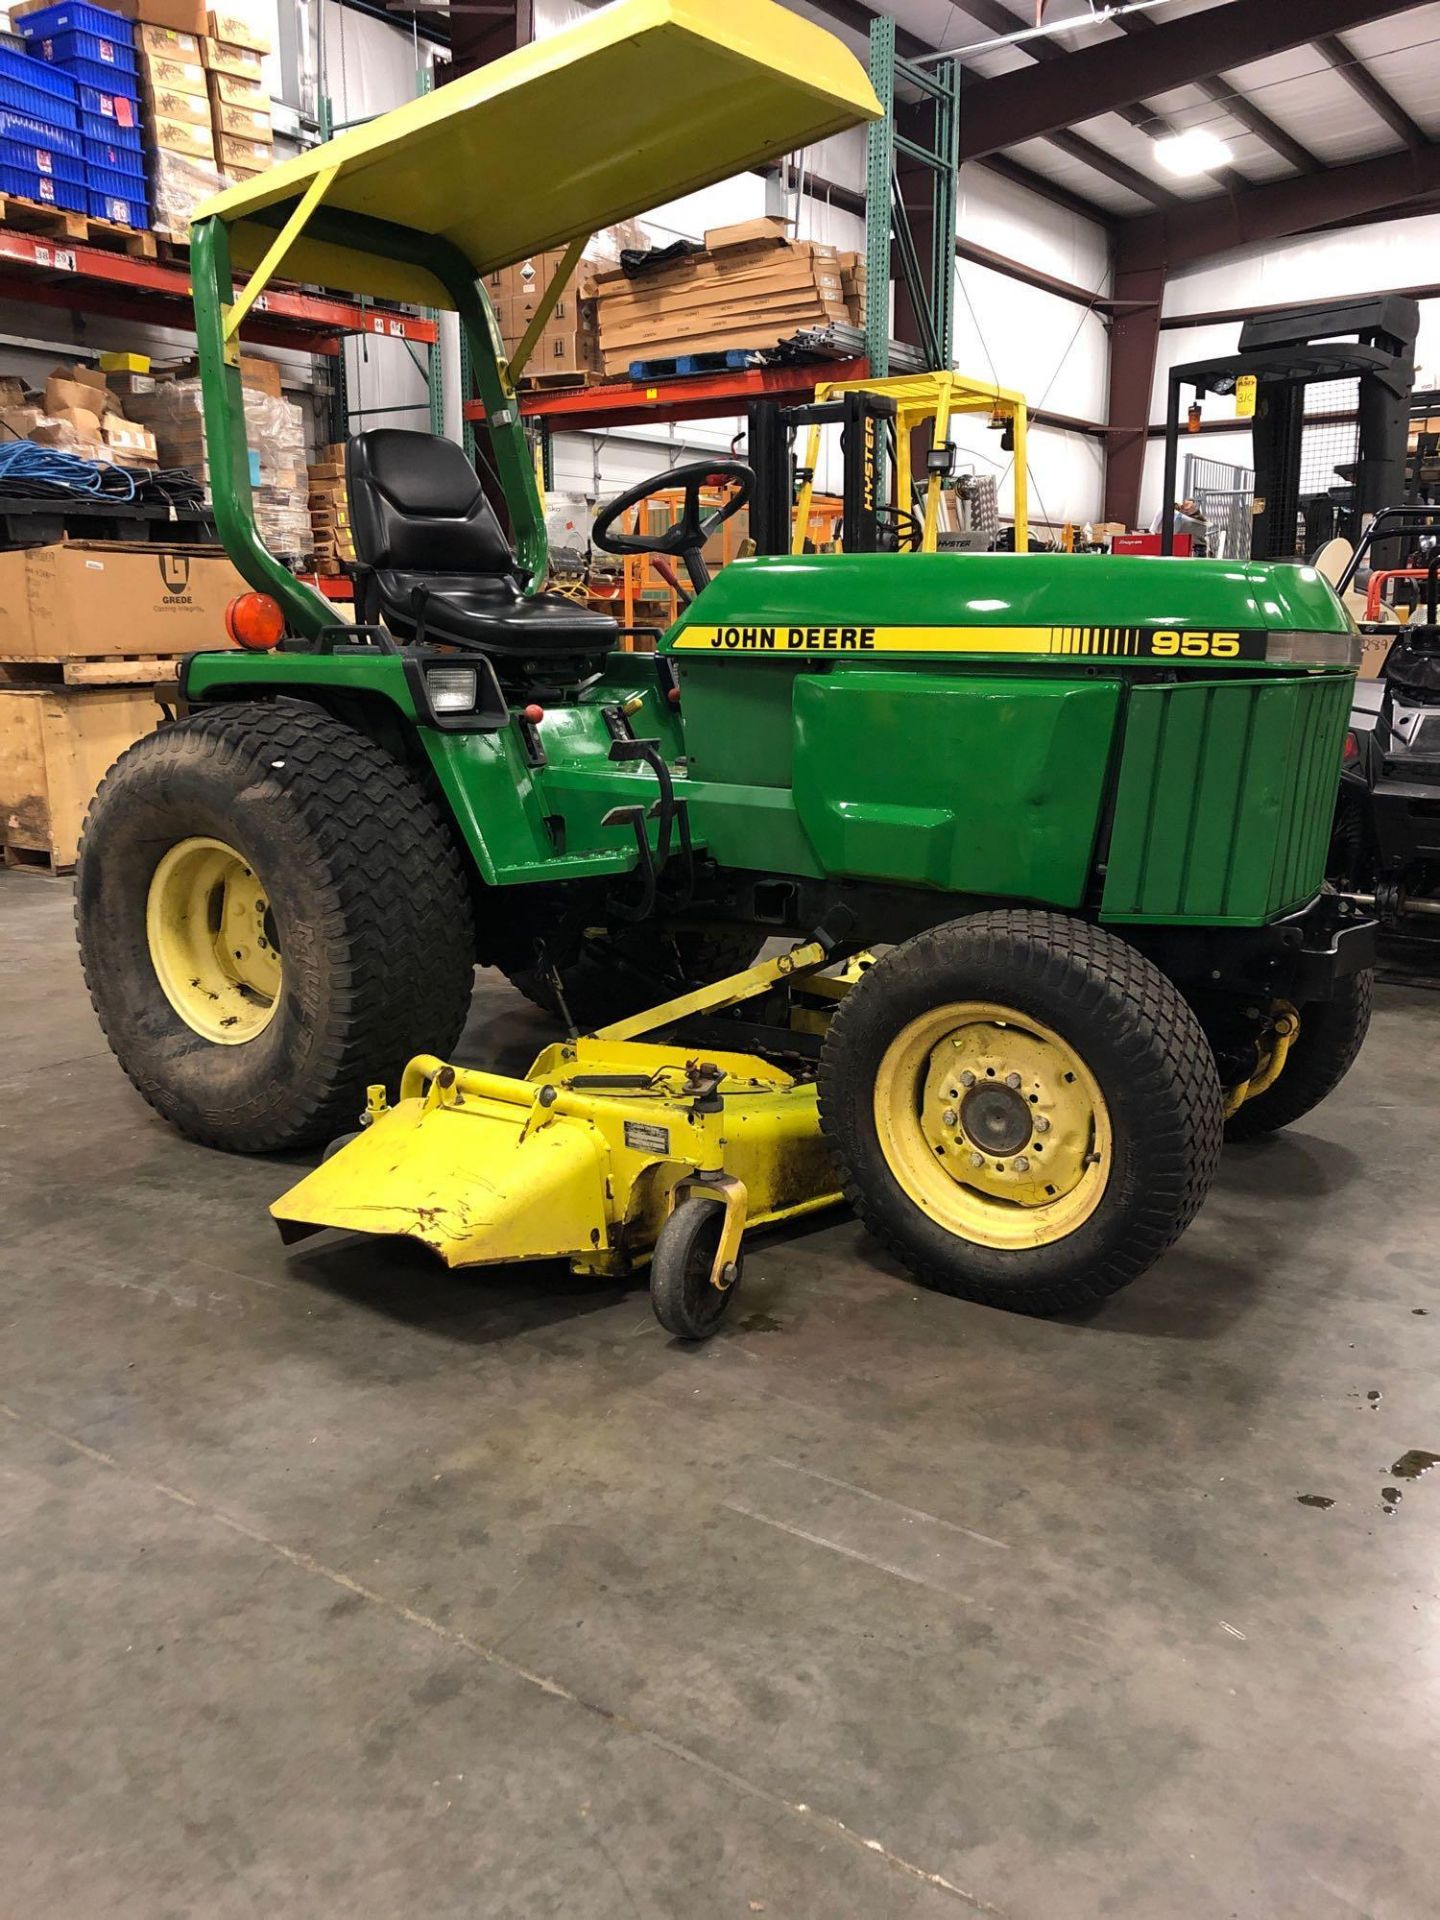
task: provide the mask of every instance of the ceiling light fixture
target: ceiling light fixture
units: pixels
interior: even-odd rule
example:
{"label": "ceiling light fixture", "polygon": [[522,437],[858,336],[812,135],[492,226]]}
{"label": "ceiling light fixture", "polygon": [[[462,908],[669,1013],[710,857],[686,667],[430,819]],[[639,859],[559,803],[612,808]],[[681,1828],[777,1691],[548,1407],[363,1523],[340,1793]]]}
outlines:
{"label": "ceiling light fixture", "polygon": [[1153,141],[1156,161],[1171,174],[1183,177],[1209,173],[1228,164],[1233,157],[1230,145],[1206,128],[1197,127],[1164,136]]}

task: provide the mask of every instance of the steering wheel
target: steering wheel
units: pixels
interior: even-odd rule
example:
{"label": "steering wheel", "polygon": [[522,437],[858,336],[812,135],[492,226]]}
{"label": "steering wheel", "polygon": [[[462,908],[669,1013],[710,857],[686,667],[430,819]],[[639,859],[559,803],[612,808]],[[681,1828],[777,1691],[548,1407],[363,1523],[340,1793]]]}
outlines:
{"label": "steering wheel", "polygon": [[[682,465],[645,480],[609,502],[598,514],[592,530],[592,543],[604,552],[615,554],[642,553],[680,557],[697,593],[707,584],[710,576],[702,555],[703,544],[713,531],[749,504],[755,485],[755,473],[748,464],[729,457]],[[628,533],[615,530],[620,517],[660,490],[683,489],[682,509],[677,519],[661,531]],[[702,512],[700,497],[702,488],[717,481],[734,483],[734,490],[721,505]]]}
{"label": "steering wheel", "polygon": [[902,507],[879,506],[875,509],[873,517],[878,532],[895,538],[897,552],[918,552],[922,548],[924,535],[923,522],[916,514]]}

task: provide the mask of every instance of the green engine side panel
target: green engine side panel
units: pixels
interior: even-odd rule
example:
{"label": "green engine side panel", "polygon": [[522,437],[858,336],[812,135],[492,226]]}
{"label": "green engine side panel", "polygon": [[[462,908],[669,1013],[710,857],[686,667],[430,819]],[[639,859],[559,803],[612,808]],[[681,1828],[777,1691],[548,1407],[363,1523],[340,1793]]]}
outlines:
{"label": "green engine side panel", "polygon": [[1235,680],[1135,687],[1130,696],[1101,914],[1102,920],[1256,924],[1306,902],[1321,886],[1335,803],[1352,684],[1349,675],[1317,674],[1264,680]]}
{"label": "green engine side panel", "polygon": [[801,825],[828,873],[964,892],[1032,899],[1060,906],[1080,905],[1087,889],[1121,689],[1118,680],[991,677],[855,670],[801,678],[795,685],[794,799]]}

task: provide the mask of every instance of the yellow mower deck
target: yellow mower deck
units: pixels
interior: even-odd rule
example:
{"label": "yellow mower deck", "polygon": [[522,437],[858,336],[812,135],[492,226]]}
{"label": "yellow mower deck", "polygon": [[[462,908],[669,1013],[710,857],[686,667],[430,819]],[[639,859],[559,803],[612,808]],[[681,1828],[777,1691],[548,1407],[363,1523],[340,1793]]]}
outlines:
{"label": "yellow mower deck", "polygon": [[807,981],[830,961],[815,943],[585,1037],[548,1046],[520,1079],[416,1057],[405,1070],[396,1106],[376,1087],[364,1129],[272,1205],[287,1242],[324,1228],[417,1238],[454,1267],[564,1257],[579,1271],[622,1272],[644,1263],[673,1208],[689,1193],[707,1193],[726,1207],[725,1231],[714,1261],[717,1276],[735,1258],[743,1228],[789,1218],[838,1201],[836,1179],[820,1135],[815,1086],[756,1054],[687,1049],[638,1039],[690,1015],[737,1004],[788,978],[812,985],[816,1001],[832,1004],[847,983],[844,974]]}

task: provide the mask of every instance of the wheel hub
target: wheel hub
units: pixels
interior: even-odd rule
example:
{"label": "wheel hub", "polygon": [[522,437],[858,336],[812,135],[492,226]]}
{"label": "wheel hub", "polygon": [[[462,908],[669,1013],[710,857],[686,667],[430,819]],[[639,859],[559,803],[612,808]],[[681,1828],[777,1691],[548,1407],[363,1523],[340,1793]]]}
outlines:
{"label": "wheel hub", "polygon": [[887,1157],[913,1199],[937,1220],[965,1238],[995,1247],[1043,1245],[1074,1230],[1097,1206],[1110,1174],[1109,1111],[1092,1073],[1066,1039],[1017,1011],[987,1001],[943,1006],[911,1023],[891,1042],[877,1079],[875,1111]]}
{"label": "wheel hub", "polygon": [[276,922],[266,894],[253,869],[236,850],[218,839],[196,836],[177,843],[162,858],[152,878],[147,900],[146,929],[150,958],[163,993],[181,1019],[200,1036],[220,1044],[240,1044],[257,1036],[270,1022],[279,1004],[282,970]]}
{"label": "wheel hub", "polygon": [[989,1154],[1013,1155],[1027,1145],[1032,1137],[1031,1112],[1020,1092],[991,1083],[973,1088],[965,1097],[959,1111],[958,1119],[960,1132],[978,1148]]}

